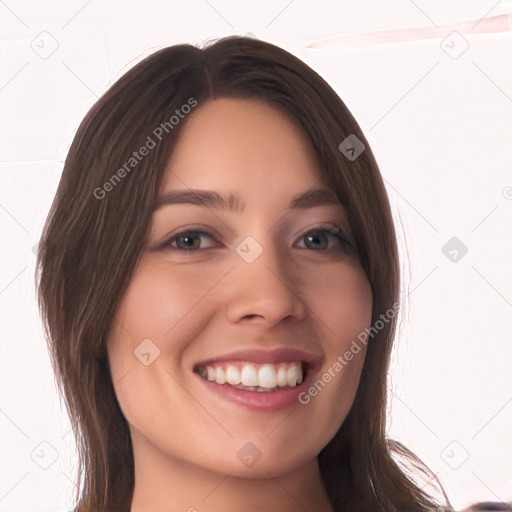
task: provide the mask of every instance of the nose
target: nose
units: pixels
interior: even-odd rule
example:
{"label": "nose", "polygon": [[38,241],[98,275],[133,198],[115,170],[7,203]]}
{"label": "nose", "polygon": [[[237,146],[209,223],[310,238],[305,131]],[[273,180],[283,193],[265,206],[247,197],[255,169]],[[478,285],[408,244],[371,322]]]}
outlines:
{"label": "nose", "polygon": [[304,318],[306,311],[306,304],[301,296],[300,283],[302,281],[296,271],[284,259],[273,246],[266,244],[265,248],[255,260],[250,263],[237,255],[236,264],[230,279],[231,284],[230,297],[227,309],[227,316],[230,322],[235,323],[246,321],[264,324],[267,328],[278,324],[282,321],[297,322]]}

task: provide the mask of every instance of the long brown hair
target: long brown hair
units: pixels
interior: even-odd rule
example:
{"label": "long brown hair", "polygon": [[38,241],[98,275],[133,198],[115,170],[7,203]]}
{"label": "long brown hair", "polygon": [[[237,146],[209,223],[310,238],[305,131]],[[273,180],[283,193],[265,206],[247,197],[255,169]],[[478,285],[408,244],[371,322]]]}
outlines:
{"label": "long brown hair", "polygon": [[[54,370],[74,428],[79,458],[76,510],[102,509],[129,512],[134,484],[134,462],[128,425],[117,402],[106,357],[105,343],[118,305],[126,289],[144,245],[147,230],[167,162],[187,119],[185,105],[199,104],[220,97],[260,99],[281,110],[302,127],[320,161],[321,173],[346,209],[360,257],[373,293],[373,323],[399,302],[399,267],[393,222],[383,182],[370,147],[353,116],[332,88],[315,72],[296,57],[274,45],[251,38],[230,35],[202,49],[185,43],[159,50],[133,67],[100,98],[82,121],[67,157],[61,179],[38,249],[38,294]],[[414,483],[396,457],[405,458],[409,469],[433,478],[429,470],[401,444],[386,439],[386,406],[388,365],[396,326],[396,315],[370,340],[354,405],[334,438],[318,455],[324,485],[336,511],[424,511],[442,507]],[[366,147],[356,159],[349,159],[337,148],[349,135],[355,135]],[[146,156],[132,160],[134,152],[143,146],[152,146]]]}

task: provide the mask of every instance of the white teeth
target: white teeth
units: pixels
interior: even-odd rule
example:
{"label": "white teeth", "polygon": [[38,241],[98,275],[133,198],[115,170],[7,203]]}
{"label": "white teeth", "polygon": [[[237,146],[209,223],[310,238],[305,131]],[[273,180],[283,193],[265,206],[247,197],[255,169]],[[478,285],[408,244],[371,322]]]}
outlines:
{"label": "white teeth", "polygon": [[283,387],[287,385],[287,372],[285,367],[284,366],[280,366],[277,372],[277,384],[278,386]]}
{"label": "white teeth", "polygon": [[298,377],[299,377],[299,372],[297,367],[291,366],[287,371],[287,375],[286,373],[287,378],[287,382],[288,386],[294,387],[296,385]]}
{"label": "white teeth", "polygon": [[234,385],[240,384],[241,380],[241,378],[239,370],[235,367],[231,365],[227,367],[226,374],[226,379],[229,384]]}
{"label": "white teeth", "polygon": [[244,365],[241,374],[241,383],[245,386],[258,386],[259,381],[258,380],[258,373],[253,365]]}
{"label": "white teeth", "polygon": [[223,365],[219,363],[213,365],[209,365],[199,368],[198,373],[209,381],[213,381],[219,384],[228,384],[241,389],[248,388],[252,391],[265,391],[276,390],[282,387],[294,387],[303,382],[303,372],[301,362],[289,363],[267,364],[259,364],[247,362],[242,362],[236,365],[232,364]]}
{"label": "white teeth", "polygon": [[258,383],[260,387],[271,389],[277,387],[277,377],[275,368],[269,364],[265,364],[259,369],[258,374]]}
{"label": "white teeth", "polygon": [[220,384],[224,384],[226,382],[226,378],[224,370],[221,366],[218,366],[215,370],[215,381]]}

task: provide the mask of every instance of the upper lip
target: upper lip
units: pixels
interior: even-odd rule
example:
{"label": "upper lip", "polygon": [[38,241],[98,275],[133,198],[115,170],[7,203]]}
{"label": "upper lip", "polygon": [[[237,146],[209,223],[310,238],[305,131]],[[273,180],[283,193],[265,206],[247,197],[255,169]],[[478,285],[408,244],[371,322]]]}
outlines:
{"label": "upper lip", "polygon": [[282,347],[271,350],[263,350],[259,349],[238,351],[225,354],[201,361],[194,366],[196,370],[202,366],[214,363],[232,361],[247,361],[262,364],[268,363],[275,364],[285,362],[301,362],[310,367],[314,367],[319,365],[321,361],[321,356],[313,354],[309,352],[295,348],[287,347]]}

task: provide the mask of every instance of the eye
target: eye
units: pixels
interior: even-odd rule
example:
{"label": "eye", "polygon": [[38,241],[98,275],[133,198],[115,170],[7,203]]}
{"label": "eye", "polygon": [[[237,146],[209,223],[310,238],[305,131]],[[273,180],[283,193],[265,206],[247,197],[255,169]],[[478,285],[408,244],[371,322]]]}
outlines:
{"label": "eye", "polygon": [[327,250],[334,249],[328,247],[329,243],[329,237],[337,242],[338,248],[347,252],[352,248],[352,244],[339,228],[336,227],[332,228],[327,228],[319,227],[311,230],[302,235],[300,239],[307,241],[305,245],[307,249],[318,250]]}
{"label": "eye", "polygon": [[211,248],[212,247],[199,247],[201,242],[201,238],[205,237],[213,240],[213,235],[203,230],[193,230],[187,229],[174,235],[160,246],[163,249],[168,248],[188,251]]}
{"label": "eye", "polygon": [[[305,247],[300,247],[316,251],[332,251],[341,250],[346,252],[350,252],[353,246],[352,244],[339,228],[335,227],[331,228],[317,227],[303,234],[298,240],[305,240]],[[216,240],[214,235],[207,231],[198,229],[185,229],[175,234],[171,237],[160,244],[157,249],[162,250],[174,250],[191,252],[220,247],[220,243],[212,242]],[[210,240],[209,244],[200,244],[205,240]],[[329,239],[334,242],[329,248]]]}

